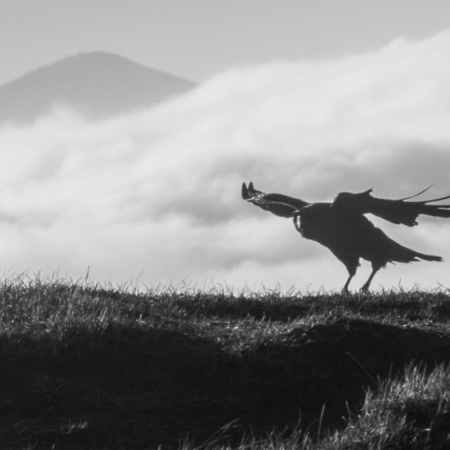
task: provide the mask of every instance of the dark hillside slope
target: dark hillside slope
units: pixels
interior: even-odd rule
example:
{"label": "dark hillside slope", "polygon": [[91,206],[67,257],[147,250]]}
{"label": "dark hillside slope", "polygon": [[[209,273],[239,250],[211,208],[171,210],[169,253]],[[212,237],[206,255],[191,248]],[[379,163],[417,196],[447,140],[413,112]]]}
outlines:
{"label": "dark hillside slope", "polygon": [[77,109],[95,118],[103,117],[154,104],[187,91],[195,87],[194,83],[158,70],[148,68],[116,55],[102,52],[94,52],[76,55],[30,72],[18,79],[0,86],[0,124],[6,122],[28,123],[49,112],[54,105],[63,105]]}
{"label": "dark hillside slope", "polygon": [[322,430],[345,429],[348,412],[358,413],[368,388],[377,389],[380,381],[397,378],[410,363],[432,370],[439,363],[450,364],[449,296],[445,294],[406,293],[401,295],[363,296],[319,295],[286,297],[269,293],[251,297],[206,293],[151,292],[139,295],[62,282],[25,284],[4,282],[0,287],[1,332],[0,337],[0,447],[7,448],[123,449],[178,448],[180,441],[200,445],[212,437],[238,443],[252,432],[258,439],[277,429],[289,434],[297,423],[314,434],[320,426]]}

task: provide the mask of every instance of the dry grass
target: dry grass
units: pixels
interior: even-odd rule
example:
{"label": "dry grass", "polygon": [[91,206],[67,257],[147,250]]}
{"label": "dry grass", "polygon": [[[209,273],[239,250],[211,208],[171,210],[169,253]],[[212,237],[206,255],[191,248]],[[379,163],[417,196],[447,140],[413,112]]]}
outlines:
{"label": "dry grass", "polygon": [[15,449],[121,449],[174,448],[319,449],[450,448],[450,422],[449,418],[450,300],[447,292],[391,291],[367,295],[313,294],[303,295],[294,292],[284,295],[277,291],[245,292],[217,289],[206,292],[194,289],[169,287],[140,292],[73,281],[21,277],[0,282],[0,447]]}

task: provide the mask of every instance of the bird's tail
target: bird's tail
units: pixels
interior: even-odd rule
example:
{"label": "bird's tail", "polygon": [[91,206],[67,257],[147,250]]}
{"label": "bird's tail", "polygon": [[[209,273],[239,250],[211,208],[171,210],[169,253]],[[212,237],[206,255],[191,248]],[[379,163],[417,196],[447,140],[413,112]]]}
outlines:
{"label": "bird's tail", "polygon": [[[416,257],[417,258],[428,261],[432,261],[443,262],[443,258],[439,256],[425,254],[417,252],[414,252]],[[415,260],[417,260],[416,258]]]}
{"label": "bird's tail", "polygon": [[396,262],[405,263],[416,262],[421,260],[443,262],[443,257],[421,253],[402,245],[390,238],[379,229],[378,228],[376,233],[374,236],[374,240],[380,250],[379,256],[387,262],[395,263]]}
{"label": "bird's tail", "polygon": [[396,243],[395,249],[392,249],[391,254],[390,262],[401,262],[403,263],[416,262],[421,260],[442,262],[443,258],[439,256],[426,254],[418,252],[409,248],[403,246],[397,243]]}

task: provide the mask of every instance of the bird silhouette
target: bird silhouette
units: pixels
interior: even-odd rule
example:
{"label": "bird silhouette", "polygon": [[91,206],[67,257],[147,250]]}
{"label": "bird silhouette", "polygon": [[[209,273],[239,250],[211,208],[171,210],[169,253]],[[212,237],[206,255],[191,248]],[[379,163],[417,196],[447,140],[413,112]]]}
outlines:
{"label": "bird silhouette", "polygon": [[332,203],[311,203],[281,194],[273,193],[267,194],[255,189],[251,181],[248,187],[243,182],[242,189],[242,198],[255,205],[280,217],[292,218],[296,229],[304,238],[316,241],[326,247],[345,265],[349,275],[342,292],[348,292],[349,285],[356,272],[360,258],[371,261],[372,271],[366,283],[362,286],[361,291],[367,292],[376,273],[388,263],[400,262],[405,263],[422,260],[443,262],[442,257],[420,253],[405,247],[391,239],[377,227],[364,215],[370,213],[395,224],[401,224],[411,227],[417,225],[417,217],[422,214],[435,217],[450,218],[450,205],[434,205],[428,204],[450,198],[449,196],[423,201],[407,201],[425,192],[428,188],[415,195],[397,200],[382,199],[371,196],[372,189],[358,193],[343,192],[336,195]]}

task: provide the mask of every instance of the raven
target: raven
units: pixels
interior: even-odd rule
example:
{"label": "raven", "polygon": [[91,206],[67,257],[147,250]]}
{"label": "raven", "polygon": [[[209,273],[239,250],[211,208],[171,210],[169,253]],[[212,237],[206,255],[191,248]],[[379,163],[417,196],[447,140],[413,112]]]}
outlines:
{"label": "raven", "polygon": [[271,193],[267,194],[255,189],[251,181],[248,187],[243,182],[242,189],[242,198],[251,203],[280,217],[292,218],[296,229],[304,238],[316,241],[328,248],[346,267],[349,275],[342,292],[348,292],[349,285],[356,272],[360,258],[370,261],[372,266],[371,275],[360,290],[366,293],[376,273],[388,263],[400,262],[405,263],[422,260],[443,262],[441,257],[417,252],[401,245],[390,238],[381,230],[373,225],[364,214],[370,213],[396,224],[401,224],[411,227],[417,225],[417,217],[421,214],[437,217],[450,218],[450,205],[430,205],[430,203],[450,198],[450,196],[424,201],[405,201],[424,193],[427,189],[415,195],[397,200],[380,199],[371,195],[372,189],[359,193],[342,192],[336,195],[332,203],[311,203],[281,194]]}

